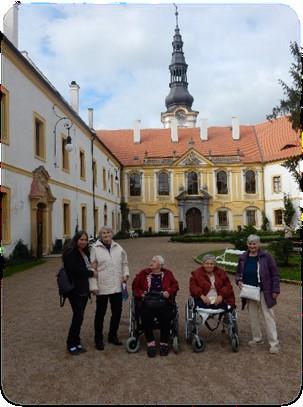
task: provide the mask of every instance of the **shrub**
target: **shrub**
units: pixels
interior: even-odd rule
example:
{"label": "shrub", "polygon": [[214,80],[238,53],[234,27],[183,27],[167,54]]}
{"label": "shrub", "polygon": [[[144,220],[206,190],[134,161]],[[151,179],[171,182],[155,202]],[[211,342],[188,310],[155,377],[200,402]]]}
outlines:
{"label": "shrub", "polygon": [[288,265],[288,262],[289,256],[293,248],[293,243],[290,239],[281,238],[280,240],[273,242],[272,243],[269,247],[270,250],[274,253],[274,257],[278,265],[285,266],[283,265]]}
{"label": "shrub", "polygon": [[15,261],[21,261],[26,260],[32,258],[32,257],[28,248],[23,242],[21,238],[17,243],[10,257],[10,260]]}

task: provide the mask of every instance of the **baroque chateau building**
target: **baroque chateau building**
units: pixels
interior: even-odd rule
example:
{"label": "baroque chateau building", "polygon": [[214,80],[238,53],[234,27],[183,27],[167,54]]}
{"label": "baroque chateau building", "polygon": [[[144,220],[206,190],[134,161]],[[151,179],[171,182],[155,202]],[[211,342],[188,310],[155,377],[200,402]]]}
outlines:
{"label": "baroque chateau building", "polygon": [[[283,229],[283,193],[289,194],[295,207],[299,208],[299,188],[287,170],[281,165],[285,159],[301,154],[299,139],[286,117],[254,125],[240,125],[239,118],[233,117],[226,127],[208,126],[207,119],[199,118],[199,111],[193,110],[194,100],[188,89],[187,69],[183,49],[183,43],[177,19],[172,45],[173,49],[170,70],[169,93],[165,100],[166,110],[161,113],[162,129],[142,129],[139,121],[135,121],[133,129],[119,130],[94,130],[93,113],[89,108],[87,124],[79,115],[79,85],[73,80],[70,84],[70,102],[66,101],[25,53],[18,50],[18,3],[6,15],[5,34],[1,43],[1,149],[2,155],[1,218],[2,232],[1,239],[5,255],[9,255],[20,238],[37,255],[49,253],[66,239],[71,238],[76,228],[87,230],[90,235],[95,235],[102,225],[111,226],[116,234],[121,228],[120,201],[126,202],[129,210],[130,229],[157,232],[203,233],[207,230],[234,230],[245,225],[253,225],[260,229],[262,222],[262,213],[266,214],[271,229]],[[298,208],[294,226],[300,217]]]}

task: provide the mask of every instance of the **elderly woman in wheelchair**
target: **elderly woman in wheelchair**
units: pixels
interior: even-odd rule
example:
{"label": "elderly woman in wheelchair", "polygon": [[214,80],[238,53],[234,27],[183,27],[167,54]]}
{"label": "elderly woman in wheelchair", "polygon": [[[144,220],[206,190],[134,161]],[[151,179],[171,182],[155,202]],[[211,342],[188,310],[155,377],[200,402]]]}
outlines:
{"label": "elderly woman in wheelchair", "polygon": [[174,350],[177,351],[178,343],[177,331],[178,321],[178,312],[175,297],[179,288],[178,283],[171,271],[163,267],[164,263],[163,257],[158,255],[153,257],[148,268],[141,270],[135,277],[132,284],[132,288],[134,297],[131,302],[130,309],[130,315],[129,338],[127,342],[127,350],[134,353],[139,347],[139,335],[144,332],[147,344],[147,354],[150,358],[156,356],[156,344],[153,332],[154,328],[160,328],[160,356],[167,356],[169,351],[169,340],[172,336]]}
{"label": "elderly woman in wheelchair", "polygon": [[[222,268],[217,267],[215,256],[208,254],[203,257],[202,266],[192,272],[190,280],[190,292],[191,296],[186,304],[185,315],[186,337],[187,341],[192,343],[193,350],[196,352],[202,352],[205,348],[205,342],[199,334],[199,326],[204,325],[211,331],[216,330],[221,322],[223,324],[223,333],[226,327],[229,338],[231,342],[232,350],[236,352],[239,348],[239,343],[234,291],[227,274]],[[215,325],[211,326],[211,320],[215,322]]]}

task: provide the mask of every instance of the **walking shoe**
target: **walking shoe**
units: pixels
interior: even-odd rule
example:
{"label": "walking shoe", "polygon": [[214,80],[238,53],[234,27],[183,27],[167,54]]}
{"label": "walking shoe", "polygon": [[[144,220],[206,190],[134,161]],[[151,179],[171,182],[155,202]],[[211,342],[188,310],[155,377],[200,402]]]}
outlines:
{"label": "walking shoe", "polygon": [[254,340],[250,340],[248,343],[249,346],[254,347],[254,346],[264,344],[264,341],[262,339],[258,340],[252,339]]}
{"label": "walking shoe", "polygon": [[115,344],[113,345],[121,346],[122,344],[122,343],[118,338],[117,336],[111,337],[113,336],[109,336],[108,339],[108,343]]}
{"label": "walking shoe", "polygon": [[72,355],[79,355],[80,352],[79,351],[77,347],[76,346],[68,348],[68,352]]}
{"label": "walking shoe", "polygon": [[80,344],[76,346],[78,347],[77,348],[79,353],[84,353],[88,351]]}
{"label": "walking shoe", "polygon": [[156,355],[156,346],[147,346],[147,353],[148,357],[155,357]]}
{"label": "walking shoe", "polygon": [[279,348],[278,346],[271,346],[269,350],[269,353],[272,354],[278,354],[280,349]]}
{"label": "walking shoe", "polygon": [[167,356],[169,352],[169,349],[168,344],[160,344],[160,356]]}
{"label": "walking shoe", "polygon": [[100,342],[95,344],[96,349],[100,351],[103,351],[104,349],[104,345],[103,341]]}

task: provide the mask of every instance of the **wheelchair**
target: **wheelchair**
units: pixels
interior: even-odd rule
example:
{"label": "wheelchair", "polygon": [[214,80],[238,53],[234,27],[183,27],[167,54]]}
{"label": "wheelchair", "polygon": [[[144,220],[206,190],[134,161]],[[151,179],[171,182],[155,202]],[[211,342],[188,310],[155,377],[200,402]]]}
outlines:
{"label": "wheelchair", "polygon": [[[141,319],[139,309],[140,304],[138,303],[141,301],[132,296],[129,302],[129,336],[126,342],[126,350],[130,353],[135,353],[139,351],[140,347],[140,336],[144,333]],[[170,322],[170,329],[169,342],[171,345],[174,352],[177,353],[179,352],[179,348],[178,325],[179,317],[178,306],[174,297],[172,305],[172,314],[173,316]],[[159,329],[159,323],[157,319],[158,318],[154,318],[153,325],[153,329]]]}
{"label": "wheelchair", "polygon": [[204,324],[211,332],[218,328],[221,323],[222,325],[222,332],[228,331],[227,332],[233,353],[239,351],[239,338],[237,320],[237,312],[232,306],[228,305],[227,309],[219,308],[220,309],[202,308],[196,307],[193,297],[190,296],[185,306],[185,335],[187,343],[191,344],[194,352],[203,352],[206,346],[205,341],[199,334],[199,328]]}

